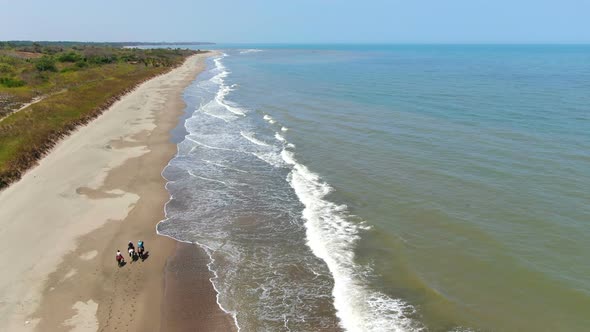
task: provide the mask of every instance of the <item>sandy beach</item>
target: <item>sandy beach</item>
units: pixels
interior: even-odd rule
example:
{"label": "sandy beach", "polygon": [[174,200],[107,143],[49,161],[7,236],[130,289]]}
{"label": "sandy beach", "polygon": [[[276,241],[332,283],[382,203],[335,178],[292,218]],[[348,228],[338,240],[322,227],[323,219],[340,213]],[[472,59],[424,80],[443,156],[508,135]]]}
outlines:
{"label": "sandy beach", "polygon": [[[105,113],[64,140],[34,168],[19,181],[0,193],[0,250],[4,253],[0,258],[3,272],[0,276],[0,331],[153,331],[162,326],[168,331],[199,327],[211,331],[224,331],[233,329],[233,319],[216,306],[216,294],[210,283],[205,256],[198,247],[178,243],[168,238],[156,235],[155,224],[164,218],[163,206],[169,198],[161,172],[176,151],[176,147],[169,139],[171,129],[176,126],[184,108],[182,92],[204,67],[205,53],[191,57],[181,66],[166,74],[146,82],[117,102]],[[135,243],[142,239],[150,256],[145,261],[129,262],[119,269],[115,261],[116,250],[125,251],[128,240]],[[185,259],[192,261],[191,269],[178,269]],[[178,291],[189,285],[196,291],[189,294]],[[182,299],[183,306],[163,305],[176,302],[174,298]]]}

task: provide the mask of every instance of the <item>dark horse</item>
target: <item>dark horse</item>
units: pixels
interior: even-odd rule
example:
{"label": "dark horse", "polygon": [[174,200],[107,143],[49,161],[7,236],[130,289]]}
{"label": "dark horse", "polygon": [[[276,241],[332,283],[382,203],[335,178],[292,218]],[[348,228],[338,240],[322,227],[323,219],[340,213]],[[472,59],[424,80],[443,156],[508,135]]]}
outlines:
{"label": "dark horse", "polygon": [[144,256],[145,248],[143,247],[138,247],[137,252],[138,256],[143,260],[144,260]]}
{"label": "dark horse", "polygon": [[135,249],[131,248],[128,249],[130,257],[132,260],[133,261],[137,261],[139,256],[137,251]]}

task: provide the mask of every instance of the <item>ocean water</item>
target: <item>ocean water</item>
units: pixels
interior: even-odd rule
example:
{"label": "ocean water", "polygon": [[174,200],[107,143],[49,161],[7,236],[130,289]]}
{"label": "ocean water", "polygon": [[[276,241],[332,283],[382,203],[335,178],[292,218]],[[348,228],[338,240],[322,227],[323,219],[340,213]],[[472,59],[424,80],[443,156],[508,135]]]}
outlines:
{"label": "ocean water", "polygon": [[177,155],[163,172],[171,198],[166,207],[167,219],[158,225],[159,233],[198,244],[207,250],[220,306],[232,314],[241,331],[581,331],[590,329],[590,46],[542,45],[219,45],[222,54],[209,60],[207,70],[186,90],[187,118],[180,126]]}

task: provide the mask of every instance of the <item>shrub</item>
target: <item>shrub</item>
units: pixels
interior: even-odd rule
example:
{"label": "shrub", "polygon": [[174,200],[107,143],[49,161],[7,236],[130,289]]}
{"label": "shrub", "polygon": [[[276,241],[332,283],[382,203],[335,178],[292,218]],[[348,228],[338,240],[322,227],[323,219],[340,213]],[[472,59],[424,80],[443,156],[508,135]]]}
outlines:
{"label": "shrub", "polygon": [[25,86],[26,82],[22,80],[17,78],[7,77],[0,77],[0,84],[5,86],[9,88]]}
{"label": "shrub", "polygon": [[4,63],[0,63],[0,74],[11,74],[15,71],[14,70],[13,66]]}
{"label": "shrub", "polygon": [[54,55],[63,51],[63,48],[58,46],[44,46],[41,52],[45,54]]}
{"label": "shrub", "polygon": [[53,71],[53,72],[57,71],[57,69],[55,65],[55,61],[52,57],[48,56],[43,56],[36,61],[36,66],[37,70],[42,71]]}
{"label": "shrub", "polygon": [[81,60],[81,56],[78,54],[74,52],[70,52],[62,54],[58,57],[58,61],[63,62],[69,62],[73,63],[78,61]]}
{"label": "shrub", "polygon": [[80,59],[80,60],[76,62],[76,66],[79,68],[83,68],[88,67],[88,63],[86,62],[82,59]]}
{"label": "shrub", "polygon": [[1,55],[0,53],[0,63],[3,63],[11,65],[15,65],[22,61],[20,61],[15,57],[5,55]]}
{"label": "shrub", "polygon": [[84,51],[84,56],[86,61],[91,64],[95,64],[99,65],[112,63],[117,61],[117,56],[112,50],[103,48],[86,48]]}
{"label": "shrub", "polygon": [[106,55],[102,56],[94,56],[87,58],[87,60],[89,63],[96,64],[107,64],[111,63],[116,62],[117,59],[116,56],[111,56]]}

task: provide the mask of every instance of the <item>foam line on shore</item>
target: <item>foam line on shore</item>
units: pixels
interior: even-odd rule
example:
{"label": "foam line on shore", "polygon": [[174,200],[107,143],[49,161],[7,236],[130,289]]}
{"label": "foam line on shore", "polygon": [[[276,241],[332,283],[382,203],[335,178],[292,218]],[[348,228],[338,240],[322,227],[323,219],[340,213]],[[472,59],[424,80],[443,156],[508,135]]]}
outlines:
{"label": "foam line on shore", "polygon": [[[165,218],[156,224],[155,229],[157,234],[161,236],[169,238],[177,242],[195,245],[199,246],[202,249],[206,252],[209,258],[209,262],[207,265],[208,270],[215,276],[209,279],[211,284],[216,293],[216,302],[220,309],[227,314],[231,315],[233,319],[238,332],[240,331],[240,327],[237,320],[237,313],[228,310],[224,308],[220,301],[220,292],[216,286],[214,280],[218,278],[217,272],[211,267],[215,260],[214,259],[211,254],[214,250],[196,241],[190,241],[182,240],[166,234],[159,232],[158,227],[161,223],[169,221],[166,210],[166,206],[172,201],[174,197],[170,194],[169,199],[164,208]],[[162,173],[162,177],[168,181],[167,184],[172,182],[167,180],[165,176]]]}
{"label": "foam line on shore", "polygon": [[[216,293],[216,302],[219,308],[225,313],[232,316],[233,320],[238,332],[241,330],[237,320],[237,314],[224,308],[219,300],[220,292],[216,286],[214,280],[218,278],[217,272],[213,269],[211,267],[215,260],[214,259],[211,254],[214,250],[196,241],[195,242],[189,241],[181,240],[169,235],[165,234],[159,232],[158,227],[159,224],[167,221],[168,219],[167,217],[158,223],[155,228],[157,234],[160,236],[166,237],[180,243],[184,243],[198,246],[205,251],[209,258],[209,262],[207,265],[208,270],[215,276],[208,279]],[[169,202],[174,198],[171,195]]]}
{"label": "foam line on shore", "polygon": [[[176,146],[177,151],[176,155],[172,158],[162,170],[160,174],[162,178],[166,181],[165,188],[169,194],[169,199],[164,205],[164,219],[158,222],[155,226],[155,230],[157,235],[166,237],[178,242],[198,245],[207,255],[209,259],[207,266],[208,271],[213,274],[213,277],[209,278],[209,281],[216,294],[216,302],[220,310],[232,317],[235,326],[238,332],[241,330],[237,318],[237,313],[224,308],[220,301],[220,291],[217,287],[214,280],[218,278],[218,274],[212,267],[215,261],[212,255],[213,250],[205,245],[197,242],[185,241],[166,234],[161,233],[159,230],[159,225],[169,220],[167,209],[167,207],[174,197],[170,192],[168,185],[174,183],[174,181],[168,180],[164,174],[167,168],[171,166],[172,161],[177,157],[181,155],[179,143]],[[186,118],[182,124],[186,133],[184,138],[194,142],[195,143],[210,148],[215,149],[215,147],[209,147],[190,138],[189,130],[186,126]],[[240,150],[235,152],[241,152]],[[226,149],[232,151],[231,149]]]}
{"label": "foam line on shore", "polygon": [[[155,230],[157,235],[169,238],[177,242],[198,245],[201,249],[205,251],[209,258],[209,263],[206,265],[209,271],[215,277],[209,278],[209,280],[216,294],[216,302],[220,310],[231,316],[233,320],[238,332],[241,330],[237,319],[237,313],[224,308],[220,301],[220,291],[216,286],[214,280],[218,278],[217,272],[211,267],[214,262],[214,259],[211,254],[214,250],[201,243],[194,241],[196,242],[182,240],[166,234],[162,233],[158,230],[159,225],[169,220],[167,210],[167,206],[174,198],[174,196],[170,194],[168,200],[164,206],[164,216],[166,217],[155,225]],[[165,177],[164,173],[174,158],[172,158],[168,163],[161,173],[162,178],[166,180],[165,188],[169,193],[168,184],[174,183],[174,181],[169,180]],[[177,154],[175,157],[180,153],[178,145],[177,146]]]}

